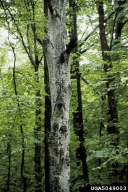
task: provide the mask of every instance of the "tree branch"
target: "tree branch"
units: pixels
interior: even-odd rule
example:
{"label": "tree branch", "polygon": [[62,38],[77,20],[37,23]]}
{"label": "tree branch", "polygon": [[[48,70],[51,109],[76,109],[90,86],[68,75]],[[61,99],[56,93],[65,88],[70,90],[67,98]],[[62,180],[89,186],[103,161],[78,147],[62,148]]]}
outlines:
{"label": "tree branch", "polygon": [[53,9],[52,5],[50,0],[45,0],[47,3],[49,10],[52,16],[53,14],[56,18],[57,17],[61,19],[59,14],[58,13],[56,9]]}
{"label": "tree branch", "polygon": [[73,49],[77,46],[77,37],[73,36],[68,44],[66,50],[64,51],[68,54],[70,54]]}

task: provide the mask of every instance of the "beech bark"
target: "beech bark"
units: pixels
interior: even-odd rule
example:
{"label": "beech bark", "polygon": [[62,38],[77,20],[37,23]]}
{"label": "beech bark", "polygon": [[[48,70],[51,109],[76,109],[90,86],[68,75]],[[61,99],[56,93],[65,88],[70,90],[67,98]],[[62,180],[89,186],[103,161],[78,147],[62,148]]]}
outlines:
{"label": "beech bark", "polygon": [[52,0],[51,2],[47,1],[49,9],[48,14],[48,29],[47,38],[44,39],[42,43],[44,50],[48,67],[49,77],[50,90],[51,102],[51,127],[48,138],[49,163],[49,172],[50,192],[69,192],[69,178],[70,170],[69,161],[70,163],[69,154],[69,139],[70,135],[69,124],[69,108],[70,98],[72,90],[70,80],[70,71],[69,56],[71,51],[75,45],[75,39],[72,40],[67,47],[67,50],[65,47],[66,33],[64,21],[65,17],[65,12],[66,0]]}

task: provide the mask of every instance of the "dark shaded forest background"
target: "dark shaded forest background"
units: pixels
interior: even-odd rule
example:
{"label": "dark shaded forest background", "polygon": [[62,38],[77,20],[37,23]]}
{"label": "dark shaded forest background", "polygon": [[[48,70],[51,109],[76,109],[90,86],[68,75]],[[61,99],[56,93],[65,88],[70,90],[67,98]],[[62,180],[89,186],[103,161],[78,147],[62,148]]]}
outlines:
{"label": "dark shaded forest background", "polygon": [[[128,185],[128,116],[128,7],[128,0],[115,0],[93,1],[78,0],[78,1],[68,0],[66,8],[66,18],[65,25],[67,32],[67,43],[74,34],[78,39],[77,46],[73,51],[70,59],[71,67],[71,79],[73,90],[70,107],[70,127],[71,131],[70,138],[70,164],[71,168],[70,181],[70,191],[73,192],[85,191],[87,185]],[[0,29],[1,33],[0,42],[0,124],[0,139],[1,143],[0,148],[0,191],[21,192],[38,192],[49,191],[49,166],[47,146],[47,136],[50,130],[50,103],[48,79],[48,71],[45,57],[41,46],[38,42],[37,35],[42,39],[46,36],[47,30],[47,4],[41,0],[26,0],[22,1],[18,0],[4,1],[0,0],[0,12],[1,24]]]}

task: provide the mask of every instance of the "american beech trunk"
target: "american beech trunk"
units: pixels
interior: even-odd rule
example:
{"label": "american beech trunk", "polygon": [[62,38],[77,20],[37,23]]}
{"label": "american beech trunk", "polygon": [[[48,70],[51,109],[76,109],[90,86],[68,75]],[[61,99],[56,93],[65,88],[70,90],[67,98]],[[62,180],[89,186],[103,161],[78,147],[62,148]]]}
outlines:
{"label": "american beech trunk", "polygon": [[66,51],[65,46],[65,36],[66,32],[64,23],[65,15],[65,6],[66,0],[51,0],[51,2],[47,0],[49,10],[48,15],[48,26],[47,37],[43,41],[43,47],[47,62],[49,74],[50,93],[51,99],[51,129],[49,133],[48,139],[49,161],[49,168],[50,176],[49,174],[50,188],[50,192],[69,192],[69,175],[70,171],[69,160],[69,148],[68,150],[69,144],[69,107],[71,92],[70,74],[70,70],[69,57],[71,49]]}

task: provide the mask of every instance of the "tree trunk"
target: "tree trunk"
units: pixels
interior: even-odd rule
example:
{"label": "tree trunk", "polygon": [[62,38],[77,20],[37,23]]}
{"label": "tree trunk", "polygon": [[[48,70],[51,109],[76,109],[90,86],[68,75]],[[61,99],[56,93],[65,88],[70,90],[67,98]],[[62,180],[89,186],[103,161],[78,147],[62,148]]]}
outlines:
{"label": "tree trunk", "polygon": [[[76,150],[76,157],[81,161],[82,165],[82,170],[83,174],[82,176],[85,183],[88,183],[88,173],[86,159],[86,150],[84,144],[85,140],[84,135],[83,116],[82,109],[82,103],[81,86],[81,74],[79,68],[79,62],[76,57],[73,57],[73,62],[72,66],[73,66],[75,73],[76,74],[72,76],[75,77],[76,77],[77,91],[77,98],[78,106],[75,112],[73,113],[75,125],[74,123],[74,130],[79,139],[79,146]],[[72,30],[72,35],[76,36],[77,38],[77,16],[75,8],[75,6],[72,11],[74,13],[70,15],[72,16],[71,23],[73,23]],[[73,6],[75,1],[71,0],[69,2],[70,10]],[[76,47],[73,52],[77,54],[78,50],[77,47]],[[80,190],[85,189],[85,187],[83,188],[80,187]]]}
{"label": "tree trunk", "polygon": [[[107,130],[109,134],[119,134],[119,130],[116,124],[118,123],[118,117],[117,106],[115,96],[115,89],[111,87],[114,82],[114,76],[109,73],[111,71],[112,65],[112,59],[110,55],[110,54],[107,53],[112,50],[113,45],[113,35],[115,31],[115,38],[116,40],[121,37],[121,31],[123,26],[122,23],[116,23],[116,19],[119,9],[121,12],[120,7],[117,10],[115,17],[115,20],[112,27],[112,32],[110,42],[110,46],[108,46],[107,37],[106,39],[104,20],[105,22],[104,15],[103,1],[98,4],[99,23],[99,30],[101,45],[102,53],[102,57],[105,63],[104,66],[104,71],[106,72],[107,76],[107,83],[106,83],[108,102],[108,125]],[[118,165],[119,167],[118,163],[114,163],[114,164],[108,166],[110,167],[109,174],[109,178],[110,184],[120,184],[117,182],[117,178],[119,178]],[[112,143],[111,141],[111,146],[115,147],[114,148],[118,146],[118,137],[117,139],[113,139]],[[115,27],[115,22],[116,24],[116,30]]]}
{"label": "tree trunk", "polygon": [[[35,114],[36,118],[35,123],[36,127],[34,129],[34,136],[36,140],[35,145],[35,154],[34,158],[35,166],[35,182],[36,180],[35,187],[35,192],[42,192],[42,175],[41,158],[41,147],[42,149],[41,142],[41,131],[42,127],[41,120],[41,97],[40,90],[37,90],[36,93],[36,109]],[[37,66],[36,64],[35,70],[36,78],[36,82],[39,83],[38,69],[39,63],[40,62],[36,62]]]}
{"label": "tree trunk", "polygon": [[[116,103],[114,90],[110,88],[111,84],[113,80],[113,77],[108,75],[107,80],[106,86],[107,90],[108,102],[108,125],[107,129],[108,133],[113,134],[119,133],[118,132],[118,127],[117,129],[116,124],[118,120],[118,116],[116,107]],[[104,70],[107,74],[109,71],[112,67],[111,59],[107,52],[110,51],[107,41],[106,35],[105,33],[104,16],[103,2],[102,2],[98,5],[99,23],[99,29],[101,45],[102,53],[102,57],[105,62],[104,66]],[[117,168],[117,166],[114,167],[113,165],[111,166],[109,165],[110,168],[109,173],[109,178],[108,178],[111,184],[114,184],[114,181],[116,181],[117,174],[116,176]],[[117,141],[114,141],[113,146],[117,146]]]}
{"label": "tree trunk", "polygon": [[6,191],[10,191],[10,181],[11,167],[11,149],[10,138],[10,134],[8,140],[9,140],[7,144],[7,149],[8,163],[8,171],[7,182],[7,186]]}
{"label": "tree trunk", "polygon": [[[103,60],[105,61],[104,68],[104,70],[107,74],[111,69],[112,67],[112,63],[111,58],[107,52],[111,51],[108,45],[105,32],[105,28],[104,21],[105,21],[104,16],[103,2],[102,2],[98,5],[99,21],[99,29],[101,45],[102,53]],[[117,126],[114,124],[116,124],[118,120],[118,116],[116,106],[115,94],[113,89],[111,89],[111,84],[113,81],[113,77],[108,74],[107,77],[107,81],[106,85],[107,91],[108,101],[109,109],[108,114],[109,118],[108,122],[110,123],[108,126],[108,133],[113,134],[118,132]]]}
{"label": "tree trunk", "polygon": [[[45,166],[44,168],[45,170],[45,190],[46,192],[50,192],[50,188],[49,175],[49,159],[48,142],[48,135],[51,129],[50,126],[51,128],[50,120],[51,122],[51,101],[50,94],[49,79],[48,68],[46,58],[44,55],[44,77],[45,91],[47,95],[45,97],[45,105],[44,122],[45,133],[44,140],[45,156],[44,162]],[[48,15],[48,9],[47,2],[44,0],[44,13],[47,18]],[[46,31],[46,29],[43,30]]]}
{"label": "tree trunk", "polygon": [[[24,192],[26,192],[27,188],[26,187],[26,182],[27,180],[24,174],[25,164],[25,151],[24,138],[24,134],[23,125],[21,122],[19,125],[22,141],[21,140],[22,144],[22,148],[21,161],[21,167],[20,171],[23,184],[23,188]],[[11,42],[9,38],[9,43],[12,49],[13,54],[14,58],[13,68],[12,73],[13,77],[14,91],[16,98],[18,95],[18,93],[16,79],[16,57],[15,48],[14,48],[12,43]],[[22,119],[21,115],[21,111],[19,99],[17,97],[17,104],[18,114],[21,119]]]}
{"label": "tree trunk", "polygon": [[27,180],[25,176],[24,177],[25,167],[25,150],[24,137],[24,132],[23,127],[24,126],[20,125],[20,129],[22,138],[22,150],[21,163],[21,177],[23,181],[23,188],[24,192],[26,192],[27,188],[26,184]]}
{"label": "tree trunk", "polygon": [[50,185],[49,178],[49,158],[48,143],[48,135],[51,129],[50,126],[51,128],[50,120],[51,122],[51,102],[50,98],[49,94],[50,96],[49,84],[48,69],[47,67],[46,58],[44,58],[44,79],[45,87],[45,91],[48,95],[45,96],[45,114],[44,112],[45,117],[44,121],[45,133],[44,146],[45,144],[45,161],[44,159],[45,167],[45,190],[46,192],[50,192],[50,187],[49,183]]}
{"label": "tree trunk", "polygon": [[68,150],[69,144],[69,107],[71,91],[70,74],[69,54],[75,45],[75,39],[72,39],[65,51],[65,29],[64,25],[65,13],[65,6],[66,0],[52,0],[51,2],[47,0],[49,9],[48,18],[48,37],[43,40],[43,46],[47,62],[49,74],[50,91],[51,99],[51,128],[48,139],[49,158],[50,186],[50,192],[69,192],[69,176],[70,172],[69,159],[69,148]]}

